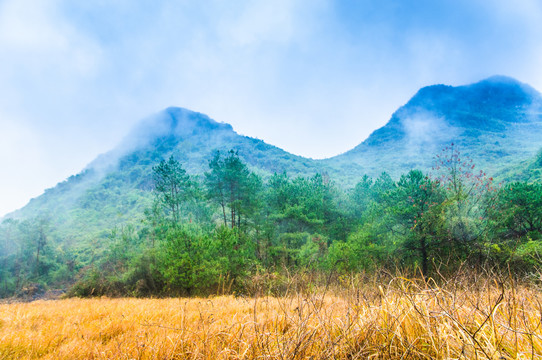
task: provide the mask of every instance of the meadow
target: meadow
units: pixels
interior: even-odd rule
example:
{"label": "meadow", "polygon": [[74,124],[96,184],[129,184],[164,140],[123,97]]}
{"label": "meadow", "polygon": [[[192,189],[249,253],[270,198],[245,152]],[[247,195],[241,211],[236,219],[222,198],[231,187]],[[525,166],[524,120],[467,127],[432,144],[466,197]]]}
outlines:
{"label": "meadow", "polygon": [[542,294],[535,285],[520,285],[511,280],[504,281],[489,277],[450,280],[437,284],[430,280],[411,280],[399,277],[369,279],[358,276],[343,276],[324,287],[292,286],[281,297],[217,295],[205,298],[166,298],[162,299],[114,298],[69,299],[6,303],[0,305],[0,359],[406,359],[542,359]]}

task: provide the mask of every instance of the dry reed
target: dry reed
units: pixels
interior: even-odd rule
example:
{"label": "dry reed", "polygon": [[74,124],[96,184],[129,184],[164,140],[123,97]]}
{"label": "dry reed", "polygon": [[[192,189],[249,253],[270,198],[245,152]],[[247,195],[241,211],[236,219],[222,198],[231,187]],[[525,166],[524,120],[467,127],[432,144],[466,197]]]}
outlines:
{"label": "dry reed", "polygon": [[287,294],[283,297],[245,297],[219,296],[207,298],[145,299],[71,299],[0,305],[0,359],[310,359],[542,359],[542,296],[534,287],[507,285],[490,280],[471,283],[470,287],[462,283],[449,283],[440,287],[431,282],[394,278],[386,282],[361,283],[353,277],[337,279],[336,286]]}

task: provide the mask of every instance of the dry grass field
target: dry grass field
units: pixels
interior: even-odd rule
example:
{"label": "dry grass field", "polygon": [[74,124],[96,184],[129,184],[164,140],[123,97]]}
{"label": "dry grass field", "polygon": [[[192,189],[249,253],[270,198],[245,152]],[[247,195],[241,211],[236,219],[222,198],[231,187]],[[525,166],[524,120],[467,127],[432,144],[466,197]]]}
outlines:
{"label": "dry grass field", "polygon": [[498,284],[493,281],[478,281],[469,287],[457,283],[440,286],[396,278],[388,282],[360,285],[352,284],[341,287],[289,293],[282,297],[245,297],[219,296],[207,298],[129,299],[72,299],[0,304],[0,359],[314,359],[542,359],[542,295],[536,288]]}

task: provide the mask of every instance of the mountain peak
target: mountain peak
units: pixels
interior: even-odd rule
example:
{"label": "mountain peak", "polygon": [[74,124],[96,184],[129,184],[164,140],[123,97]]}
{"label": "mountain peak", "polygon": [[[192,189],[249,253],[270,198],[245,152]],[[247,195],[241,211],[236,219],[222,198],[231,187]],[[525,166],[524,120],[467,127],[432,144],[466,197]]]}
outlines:
{"label": "mountain peak", "polygon": [[[473,84],[461,86],[435,85],[422,88],[412,99],[393,114],[388,124],[377,130],[364,142],[348,152],[332,158],[317,161],[293,155],[260,140],[236,134],[230,125],[217,122],[204,114],[177,107],[169,107],[139,122],[119,146],[100,156],[87,167],[86,171],[59,185],[33,201],[16,215],[21,218],[33,216],[41,212],[59,214],[57,225],[69,234],[76,229],[88,229],[87,219],[100,219],[94,223],[96,232],[106,224],[113,225],[117,222],[144,216],[141,210],[149,196],[152,169],[160,160],[173,156],[182,163],[184,168],[191,174],[204,174],[215,150],[225,151],[235,149],[250,167],[263,174],[281,173],[286,171],[291,175],[311,176],[315,172],[326,173],[339,184],[353,185],[364,175],[377,176],[383,171],[396,176],[415,168],[429,171],[433,162],[433,156],[452,141],[458,145],[463,153],[473,158],[479,168],[494,172],[529,159],[539,150],[542,134],[542,96],[529,86],[509,77],[495,76]],[[86,214],[77,218],[85,220],[80,223],[73,222],[74,213]]]}
{"label": "mountain peak", "polygon": [[154,127],[157,127],[161,132],[165,131],[164,135],[189,135],[195,130],[199,129],[212,130],[233,130],[230,124],[223,123],[219,123],[202,113],[196,112],[185,108],[177,107],[169,107],[142,121]]}
{"label": "mountain peak", "polygon": [[[534,88],[511,77],[496,75],[475,83],[461,86],[433,85],[422,88],[416,93],[406,105],[399,109],[396,115],[400,115],[406,112],[418,111],[420,109],[435,111],[447,117],[453,113],[453,117],[457,119],[461,118],[460,113],[482,112],[495,115],[496,118],[511,122],[517,122],[518,118],[503,116],[502,109],[527,109],[534,105],[542,105],[542,96]],[[505,116],[510,111],[504,111]]]}
{"label": "mountain peak", "polygon": [[511,77],[500,75],[495,75],[475,83],[459,86],[453,86],[441,84],[427,86],[420,89],[410,100],[404,107],[415,106],[421,106],[425,107],[429,105],[440,104],[450,101],[468,103],[473,103],[477,102],[486,103],[492,103],[509,106],[522,106],[529,105],[534,101],[538,101],[542,98],[539,92],[527,84],[521,82]]}
{"label": "mountain peak", "polygon": [[458,88],[470,89],[480,93],[481,95],[497,97],[497,99],[508,101],[515,101],[525,103],[530,103],[536,100],[540,100],[541,96],[539,92],[529,85],[511,77],[499,75],[496,75],[470,85],[466,85]]}
{"label": "mountain peak", "polygon": [[[385,163],[387,168],[399,168],[396,153],[406,154],[408,159],[400,161],[405,166],[424,168],[430,167],[433,155],[443,147],[451,142],[459,144],[472,156],[476,156],[490,171],[496,155],[504,162],[529,158],[539,146],[532,139],[539,138],[542,133],[542,95],[530,86],[510,77],[502,76],[494,76],[475,83],[461,86],[433,85],[422,88],[403,106],[396,111],[385,126],[373,132],[365,141],[342,156],[355,158],[360,165],[370,167],[371,163],[365,159],[377,156],[381,158],[380,163]],[[390,153],[391,148],[393,153],[385,160],[385,154]]]}
{"label": "mountain peak", "polygon": [[185,138],[197,134],[214,130],[233,131],[231,125],[224,123],[219,123],[204,114],[184,108],[176,107],[169,107],[142,120],[125,139],[121,146],[128,145],[136,145],[147,144],[158,138],[166,136],[172,136],[178,138]]}
{"label": "mountain peak", "polygon": [[120,143],[116,148],[105,154],[100,155],[86,167],[102,171],[107,170],[116,165],[119,159],[123,156],[139,149],[145,148],[164,138],[174,139],[178,142],[202,134],[209,134],[214,132],[235,134],[231,125],[217,122],[204,114],[179,107],[169,107],[142,119]]}
{"label": "mountain peak", "polygon": [[518,80],[512,77],[503,75],[494,75],[479,81],[473,84],[493,84],[512,85],[525,85]]}

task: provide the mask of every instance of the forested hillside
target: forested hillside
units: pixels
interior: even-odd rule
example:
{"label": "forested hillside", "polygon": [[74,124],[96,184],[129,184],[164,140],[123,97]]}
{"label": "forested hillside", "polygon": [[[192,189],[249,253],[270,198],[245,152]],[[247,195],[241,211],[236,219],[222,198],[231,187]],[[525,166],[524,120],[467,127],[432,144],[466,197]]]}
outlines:
{"label": "forested hillside", "polygon": [[394,176],[414,168],[429,170],[432,165],[434,155],[441,149],[452,142],[460,145],[464,153],[476,159],[477,163],[491,173],[498,173],[507,167],[513,168],[520,162],[532,158],[542,145],[542,95],[528,85],[506,77],[496,76],[470,85],[455,87],[443,85],[430,86],[420,89],[412,99],[393,114],[387,125],[375,131],[370,137],[355,148],[339,156],[326,160],[329,164],[345,163],[356,164],[362,167],[365,173],[376,176],[384,169]]}
{"label": "forested hillside", "polygon": [[261,280],[272,290],[279,287],[282,271],[352,272],[388,268],[418,269],[429,277],[445,263],[449,271],[462,264],[508,266],[525,273],[540,265],[539,252],[542,201],[540,152],[542,133],[542,97],[533,89],[510,78],[496,77],[472,85],[457,87],[438,85],[421,89],[407,104],[394,113],[389,123],[353,150],[328,160],[312,160],[293,155],[262,141],[237,134],[228,124],[218,123],[204,115],[179,108],[169,108],[142,121],[115,150],[102,155],[81,172],[54,187],[4,219],[0,228],[0,295],[7,296],[52,288],[68,289],[76,295],[206,294],[220,287],[236,291],[250,291],[250,284]]}

